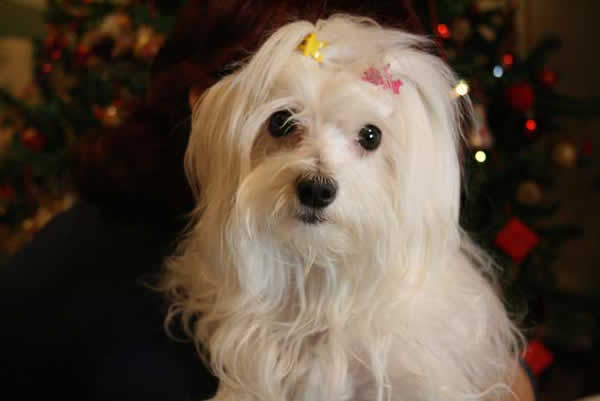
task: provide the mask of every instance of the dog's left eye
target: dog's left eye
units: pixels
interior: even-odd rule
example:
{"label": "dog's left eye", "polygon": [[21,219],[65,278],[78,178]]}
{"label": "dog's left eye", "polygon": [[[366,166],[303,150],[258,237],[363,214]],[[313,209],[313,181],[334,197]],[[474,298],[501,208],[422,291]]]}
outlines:
{"label": "dog's left eye", "polygon": [[370,151],[375,150],[379,146],[381,142],[381,138],[382,134],[380,129],[376,126],[371,124],[366,124],[359,132],[359,137],[358,141],[361,146],[366,150]]}
{"label": "dog's left eye", "polygon": [[295,130],[297,126],[297,122],[292,119],[292,113],[288,110],[281,110],[274,113],[270,118],[268,127],[269,131],[273,137],[282,137],[287,135]]}

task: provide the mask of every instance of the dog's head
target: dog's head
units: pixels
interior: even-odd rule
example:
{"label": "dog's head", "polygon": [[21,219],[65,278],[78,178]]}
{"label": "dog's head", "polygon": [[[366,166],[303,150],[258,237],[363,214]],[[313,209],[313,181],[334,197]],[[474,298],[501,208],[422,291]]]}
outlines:
{"label": "dog's head", "polygon": [[423,50],[429,44],[422,38],[396,30],[387,30],[369,21],[343,16],[337,16],[313,25],[307,22],[292,23],[275,32],[248,62],[204,93],[194,105],[193,127],[186,157],[186,167],[189,179],[198,196],[202,218],[216,229],[225,226],[229,233],[290,245],[295,249],[329,255],[363,253],[366,247],[388,249],[390,244],[456,236],[458,229],[460,174],[457,153],[459,114],[452,93],[455,77],[441,60]]}

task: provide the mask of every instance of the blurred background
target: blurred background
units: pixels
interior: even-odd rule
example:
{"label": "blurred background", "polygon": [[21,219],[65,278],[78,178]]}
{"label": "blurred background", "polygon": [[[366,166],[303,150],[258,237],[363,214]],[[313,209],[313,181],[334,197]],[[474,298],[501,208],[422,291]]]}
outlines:
{"label": "blurred background", "polygon": [[[509,306],[522,317],[529,343],[525,357],[539,384],[539,400],[571,400],[600,393],[600,215],[596,209],[600,204],[600,97],[600,75],[596,75],[600,61],[595,35],[600,17],[600,2],[591,0],[413,0],[425,31],[435,38],[459,76],[453,96],[470,96],[475,104],[476,123],[466,128],[464,158],[467,191],[464,196],[463,224],[505,269],[502,278]],[[71,208],[80,197],[75,177],[83,143],[123,124],[146,93],[152,62],[172,27],[176,10],[184,1],[163,2],[146,0],[0,0],[0,258],[3,263],[29,243],[55,215]],[[82,157],[94,158],[94,148]]]}

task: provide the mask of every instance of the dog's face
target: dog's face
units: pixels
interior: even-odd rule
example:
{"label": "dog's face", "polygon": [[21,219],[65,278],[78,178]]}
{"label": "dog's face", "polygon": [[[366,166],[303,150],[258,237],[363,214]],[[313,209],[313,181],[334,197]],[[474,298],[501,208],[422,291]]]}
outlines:
{"label": "dog's face", "polygon": [[406,144],[398,134],[393,98],[371,83],[361,80],[361,71],[340,71],[319,67],[314,60],[294,54],[274,83],[267,103],[272,110],[258,131],[251,150],[252,170],[238,190],[237,199],[241,207],[265,222],[282,227],[287,231],[302,231],[317,232],[334,228],[356,229],[367,224],[365,220],[378,218],[388,210],[396,208],[395,186],[399,178],[394,154]]}
{"label": "dog's face", "polygon": [[414,37],[398,38],[394,44],[368,43],[369,29],[365,29],[365,38],[344,38],[343,22],[337,27],[334,20],[317,33],[330,43],[323,51],[324,61],[320,63],[295,49],[306,31],[300,22],[270,39],[241,70],[212,87],[195,106],[193,130],[187,156],[187,170],[193,185],[200,189],[204,218],[227,230],[229,237],[242,235],[279,244],[285,243],[302,252],[352,255],[370,249],[389,248],[392,241],[408,241],[427,227],[433,232],[455,226],[458,214],[459,171],[456,155],[456,120],[448,73],[437,59],[414,48]]}

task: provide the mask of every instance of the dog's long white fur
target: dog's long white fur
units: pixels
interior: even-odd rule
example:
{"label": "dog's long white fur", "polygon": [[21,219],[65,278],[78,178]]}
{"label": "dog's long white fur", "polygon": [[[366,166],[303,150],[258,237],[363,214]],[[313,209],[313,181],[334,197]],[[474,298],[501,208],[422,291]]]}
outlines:
{"label": "dog's long white fur", "polygon": [[[192,130],[185,161],[189,181],[197,197],[197,206],[176,254],[169,258],[162,284],[171,299],[169,320],[179,317],[220,380],[219,400],[297,401],[470,400],[510,399],[509,387],[521,338],[495,289],[493,264],[459,228],[460,167],[457,153],[461,115],[451,92],[456,77],[440,59],[423,51],[427,39],[397,30],[383,28],[369,20],[340,15],[313,24],[303,21],[291,23],[274,32],[240,70],[207,90],[194,107]],[[295,218],[299,206],[294,189],[298,176],[317,173],[333,177],[340,185],[336,199],[325,211],[326,222],[308,225]],[[265,127],[271,113],[286,108],[292,110],[299,127],[291,138],[271,138]],[[360,79],[362,73],[371,67],[382,69],[389,65],[389,72],[403,83],[398,94]],[[297,46],[310,31],[328,43],[321,64],[297,51]],[[358,145],[358,131],[367,123],[377,125],[383,133],[381,147],[369,153]]]}

